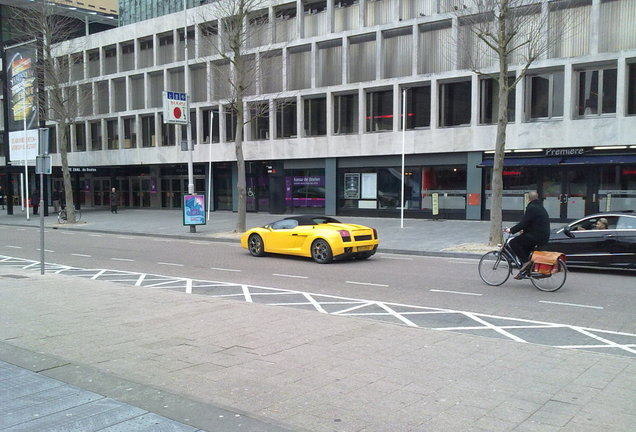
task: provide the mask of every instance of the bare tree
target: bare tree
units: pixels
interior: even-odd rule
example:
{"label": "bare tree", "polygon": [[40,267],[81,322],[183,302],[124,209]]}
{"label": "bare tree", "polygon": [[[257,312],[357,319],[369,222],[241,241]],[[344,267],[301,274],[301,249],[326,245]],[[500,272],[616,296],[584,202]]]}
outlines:
{"label": "bare tree", "polygon": [[[564,19],[563,14],[567,13],[568,7],[575,6],[575,0],[564,0],[554,4],[553,9],[562,15],[557,18],[550,16],[549,5],[546,0],[463,0],[466,9],[457,14],[459,26],[458,61],[460,67],[466,67],[479,74],[491,76],[498,84],[497,117],[497,124],[494,161],[491,186],[492,196],[491,203],[489,244],[493,245],[502,242],[502,226],[503,166],[506,143],[506,131],[508,123],[508,96],[524,78],[531,65],[548,54],[552,48],[557,46],[579,26],[573,19]],[[516,76],[510,77],[511,68],[516,69]],[[494,68],[497,72],[487,73],[482,71]]]}
{"label": "bare tree", "polygon": [[[15,10],[15,17],[18,21],[24,34],[36,37],[40,55],[36,67],[36,75],[44,86],[44,91],[39,94],[38,106],[40,118],[56,124],[60,133],[59,150],[61,161],[68,223],[76,223],[75,210],[71,180],[68,162],[68,147],[70,130],[76,122],[81,106],[87,104],[91,99],[91,95],[84,92],[77,93],[76,87],[69,85],[71,65],[67,56],[54,57],[57,44],[67,41],[65,52],[72,51],[73,40],[78,34],[78,30],[82,28],[81,24],[76,19],[60,15],[59,10],[54,4],[44,0],[37,0],[28,4],[28,8]],[[83,61],[82,56],[74,56],[72,61]]]}
{"label": "bare tree", "polygon": [[[202,33],[205,40],[219,59],[212,62],[216,77],[214,84],[217,99],[227,99],[226,105],[235,117],[234,145],[238,171],[237,191],[238,195],[238,211],[235,232],[244,232],[246,228],[246,206],[247,202],[245,161],[243,150],[243,131],[245,126],[261,116],[272,115],[266,102],[251,104],[249,113],[245,112],[244,103],[247,97],[256,94],[256,82],[266,83],[265,75],[271,76],[276,73],[280,75],[280,71],[266,70],[266,66],[271,66],[273,62],[267,61],[268,57],[273,51],[270,44],[266,43],[268,37],[272,36],[273,18],[268,16],[267,7],[269,3],[267,0],[221,0],[210,5],[211,17],[206,8],[202,19],[216,21],[209,24]],[[257,62],[257,57],[263,54],[262,61]]]}

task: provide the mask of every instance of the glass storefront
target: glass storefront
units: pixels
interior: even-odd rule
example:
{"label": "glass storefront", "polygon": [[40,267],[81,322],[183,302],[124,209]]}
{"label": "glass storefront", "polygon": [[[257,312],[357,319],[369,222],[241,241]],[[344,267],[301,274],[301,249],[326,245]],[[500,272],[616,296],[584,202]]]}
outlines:
{"label": "glass storefront", "polygon": [[620,166],[601,166],[598,196],[600,210],[605,211],[636,210],[636,165],[622,165]]}
{"label": "glass storefront", "polygon": [[285,202],[286,210],[295,213],[323,213],[325,205],[325,182],[324,169],[294,169],[285,171]]}
{"label": "glass storefront", "polygon": [[[434,206],[440,217],[464,217],[466,202],[466,167],[461,165],[451,166],[413,166],[405,167],[404,178],[404,210],[409,211],[411,216],[432,216]],[[349,213],[354,209],[371,210],[400,210],[402,179],[400,167],[383,167],[381,168],[347,168],[338,170],[338,206],[340,210]]]}

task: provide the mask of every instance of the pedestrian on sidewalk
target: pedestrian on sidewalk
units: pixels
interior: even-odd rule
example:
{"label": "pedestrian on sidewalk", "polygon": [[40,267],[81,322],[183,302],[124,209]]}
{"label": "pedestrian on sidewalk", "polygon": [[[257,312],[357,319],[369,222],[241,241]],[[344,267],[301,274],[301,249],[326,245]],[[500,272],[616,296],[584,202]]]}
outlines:
{"label": "pedestrian on sidewalk", "polygon": [[119,197],[115,187],[113,187],[110,194],[110,199],[111,213],[116,214],[118,213],[117,209],[118,205]]}
{"label": "pedestrian on sidewalk", "polygon": [[31,202],[32,202],[33,214],[36,215],[38,214],[39,203],[40,199],[40,194],[38,189],[35,189],[32,195]]}
{"label": "pedestrian on sidewalk", "polygon": [[54,207],[54,212],[59,214],[60,210],[60,193],[58,189],[56,188],[55,187],[52,193],[52,203]]}

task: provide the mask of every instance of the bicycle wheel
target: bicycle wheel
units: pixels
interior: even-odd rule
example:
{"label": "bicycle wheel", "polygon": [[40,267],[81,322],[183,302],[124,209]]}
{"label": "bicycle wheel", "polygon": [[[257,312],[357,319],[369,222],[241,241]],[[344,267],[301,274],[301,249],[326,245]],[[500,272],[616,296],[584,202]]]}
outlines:
{"label": "bicycle wheel", "polygon": [[58,223],[61,224],[65,224],[67,221],[67,217],[66,210],[61,210],[58,214]]}
{"label": "bicycle wheel", "polygon": [[563,261],[559,260],[558,263],[559,267],[559,271],[556,273],[548,275],[545,275],[533,273],[530,274],[530,278],[533,285],[538,289],[542,291],[548,292],[552,292],[556,291],[561,288],[564,284],[566,280],[567,276],[567,267]]}
{"label": "bicycle wheel", "polygon": [[480,277],[485,283],[491,286],[499,286],[506,282],[511,273],[511,265],[507,257],[499,252],[501,251],[490,251],[481,257],[478,268]]}

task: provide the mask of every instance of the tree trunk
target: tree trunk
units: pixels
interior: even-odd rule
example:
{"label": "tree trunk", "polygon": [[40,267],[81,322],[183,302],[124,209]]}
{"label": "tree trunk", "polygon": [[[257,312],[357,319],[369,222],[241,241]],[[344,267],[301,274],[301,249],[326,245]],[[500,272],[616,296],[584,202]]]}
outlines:
{"label": "tree trunk", "polygon": [[243,120],[244,116],[243,107],[243,100],[242,95],[239,95],[236,100],[237,120],[235,138],[235,150],[237,163],[238,173],[237,189],[238,195],[238,217],[235,232],[241,233],[246,231],[246,175],[245,164],[242,146],[243,138]]}
{"label": "tree trunk", "polygon": [[69,169],[67,155],[68,151],[67,146],[67,125],[60,124],[62,131],[61,139],[59,147],[60,147],[60,154],[62,167],[65,201],[65,206],[67,214],[67,223],[76,223],[76,217],[75,212],[73,192]]}
{"label": "tree trunk", "polygon": [[499,62],[498,89],[498,113],[494,160],[492,175],[491,189],[492,195],[491,200],[489,245],[493,246],[502,243],[502,207],[503,185],[503,166],[505,153],[506,139],[506,130],[508,122],[508,93],[512,90],[508,86],[508,61],[507,57],[508,53],[506,42],[508,38],[508,34],[506,26],[506,20],[508,17],[508,0],[502,0],[500,4],[500,8],[497,22],[498,26],[498,58]]}

